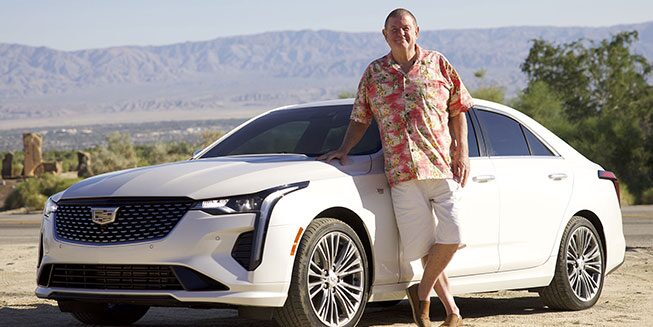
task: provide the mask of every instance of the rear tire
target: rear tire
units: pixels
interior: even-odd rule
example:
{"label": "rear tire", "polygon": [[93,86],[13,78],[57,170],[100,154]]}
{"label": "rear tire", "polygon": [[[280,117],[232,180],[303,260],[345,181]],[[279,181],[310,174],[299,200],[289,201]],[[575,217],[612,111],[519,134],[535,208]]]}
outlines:
{"label": "rear tire", "polygon": [[551,309],[570,310],[583,310],[591,307],[597,302],[602,290],[605,273],[605,258],[602,241],[599,234],[590,221],[583,217],[574,216],[568,224],[563,234],[558,254],[554,277],[550,285],[542,289],[539,293],[544,303]]}
{"label": "rear tire", "polygon": [[129,325],[139,320],[146,314],[149,309],[149,306],[141,306],[126,304],[102,303],[86,303],[80,304],[74,309],[70,313],[80,322],[91,325],[109,325],[113,326],[124,325]]}
{"label": "rear tire", "polygon": [[365,249],[355,231],[343,222],[330,218],[317,218],[306,228],[297,251],[287,300],[284,306],[275,311],[274,319],[281,326],[355,326],[360,320],[368,299],[368,265]]}

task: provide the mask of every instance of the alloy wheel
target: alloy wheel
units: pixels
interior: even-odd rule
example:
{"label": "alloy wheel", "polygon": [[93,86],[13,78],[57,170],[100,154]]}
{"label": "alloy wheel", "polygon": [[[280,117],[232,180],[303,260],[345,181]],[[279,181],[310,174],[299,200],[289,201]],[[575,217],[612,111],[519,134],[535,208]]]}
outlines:
{"label": "alloy wheel", "polygon": [[343,232],[335,231],[326,234],[320,239],[310,255],[307,283],[311,305],[314,312],[321,322],[328,326],[344,326],[354,318],[363,299],[365,281],[361,254],[353,240]]}
{"label": "alloy wheel", "polygon": [[574,231],[567,244],[566,259],[568,280],[572,290],[577,298],[583,301],[588,301],[594,298],[600,289],[602,278],[601,280],[603,266],[600,245],[591,230],[586,227],[582,226]]}

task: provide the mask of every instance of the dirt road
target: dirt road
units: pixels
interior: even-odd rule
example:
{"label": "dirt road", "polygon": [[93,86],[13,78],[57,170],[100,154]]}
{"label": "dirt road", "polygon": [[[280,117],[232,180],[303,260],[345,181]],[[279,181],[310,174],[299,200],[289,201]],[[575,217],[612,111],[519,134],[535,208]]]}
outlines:
{"label": "dirt road", "polygon": [[[537,294],[524,291],[507,291],[479,294],[466,294],[456,298],[463,313],[466,326],[653,326],[653,236],[653,206],[624,208],[624,228],[628,245],[625,264],[605,279],[605,286],[599,302],[591,309],[578,312],[555,312],[544,307]],[[59,312],[55,302],[37,299],[32,293],[35,287],[34,272],[36,263],[38,224],[20,224],[6,217],[0,217],[0,326],[82,326],[69,315]],[[239,319],[235,310],[207,310],[176,308],[154,308],[135,326],[250,326],[263,327],[274,326],[274,322]],[[405,300],[398,305],[388,308],[372,307],[367,309],[359,326],[411,326],[410,308]],[[444,318],[438,303],[432,303],[431,318],[436,326]],[[36,220],[33,216],[25,216],[29,219]]]}

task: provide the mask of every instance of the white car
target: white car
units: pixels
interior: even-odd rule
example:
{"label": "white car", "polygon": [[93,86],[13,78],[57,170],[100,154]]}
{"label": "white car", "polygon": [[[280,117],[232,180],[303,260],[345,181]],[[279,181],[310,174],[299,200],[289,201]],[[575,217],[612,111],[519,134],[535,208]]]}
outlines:
{"label": "white car", "polygon": [[[140,319],[151,306],[230,307],[247,317],[273,318],[283,326],[355,326],[368,302],[403,300],[406,287],[420,279],[422,271],[419,261],[405,262],[402,256],[377,127],[374,123],[352,152],[347,165],[317,161],[315,157],[339,146],[347,127],[352,106],[352,99],[281,107],[249,120],[194,156],[191,160],[126,170],[88,178],[49,198],[43,217],[36,292],[37,297],[57,300],[61,309],[87,324],[128,324]],[[549,308],[577,310],[591,307],[600,296],[605,276],[624,261],[625,247],[616,176],[590,161],[532,119],[509,107],[477,99],[467,116],[471,167],[470,181],[463,191],[462,220],[466,246],[458,252],[447,269],[455,293],[524,289],[538,291]]]}

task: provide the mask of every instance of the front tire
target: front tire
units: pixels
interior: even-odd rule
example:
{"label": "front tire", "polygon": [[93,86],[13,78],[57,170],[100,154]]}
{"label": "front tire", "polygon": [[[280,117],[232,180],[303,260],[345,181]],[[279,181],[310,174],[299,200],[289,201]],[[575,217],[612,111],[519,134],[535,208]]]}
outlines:
{"label": "front tire", "polygon": [[146,314],[149,309],[149,306],[141,306],[126,304],[102,303],[86,303],[77,305],[74,309],[70,310],[70,312],[77,320],[85,324],[94,325],[109,325],[114,326],[129,325],[139,320]]}
{"label": "front tire", "polygon": [[546,305],[551,309],[570,310],[583,310],[591,307],[597,302],[602,290],[605,273],[605,256],[602,242],[598,232],[589,220],[583,217],[574,216],[568,224],[563,235],[558,255],[554,277],[550,285],[542,289],[539,294]]}
{"label": "front tire", "polygon": [[309,225],[304,233],[296,255],[288,297],[284,306],[275,312],[275,319],[280,326],[355,326],[361,318],[368,299],[368,264],[365,249],[355,231],[343,222],[330,218],[317,218]]}

